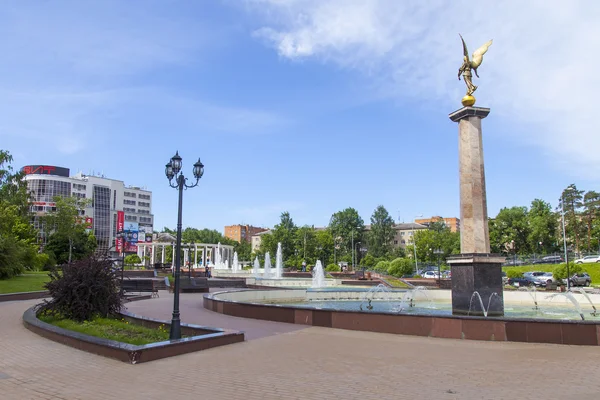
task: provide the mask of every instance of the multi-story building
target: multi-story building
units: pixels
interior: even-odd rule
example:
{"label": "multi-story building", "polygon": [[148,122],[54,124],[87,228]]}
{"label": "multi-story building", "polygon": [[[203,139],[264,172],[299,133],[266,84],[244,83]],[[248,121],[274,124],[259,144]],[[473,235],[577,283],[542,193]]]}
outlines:
{"label": "multi-story building", "polygon": [[434,222],[443,222],[446,226],[450,228],[451,232],[460,232],[460,219],[455,217],[448,218],[444,218],[440,216],[434,216],[430,218],[420,219],[415,219],[415,223],[421,224],[427,226]]}
{"label": "multi-story building", "polygon": [[265,231],[268,229],[247,225],[233,225],[229,226],[224,226],[224,236],[233,240],[240,242],[244,241],[250,243],[251,243],[251,237],[259,233]]}
{"label": "multi-story building", "polygon": [[31,206],[35,216],[33,225],[40,230],[40,239],[45,242],[47,233],[40,217],[48,212],[57,209],[54,200],[57,196],[63,197],[74,196],[81,199],[91,199],[90,203],[83,212],[85,219],[86,227],[93,232],[98,242],[98,251],[120,250],[120,240],[116,240],[117,231],[128,231],[128,251],[136,251],[136,242],[143,241],[151,242],[153,230],[152,193],[140,187],[126,186],[123,181],[107,178],[103,176],[86,175],[81,172],[71,177],[69,168],[40,165],[30,165],[22,168],[27,184],[32,196]]}
{"label": "multi-story building", "polygon": [[[408,245],[412,244],[415,232],[423,229],[427,229],[427,226],[421,224],[415,223],[397,223],[399,224],[394,224],[395,236],[392,243],[394,247],[400,247],[404,248]],[[370,231],[371,227],[370,225],[365,225],[365,232]]]}
{"label": "multi-story building", "polygon": [[251,237],[251,244],[252,252],[255,252],[260,249],[260,247],[262,240],[262,235],[271,233],[271,230],[266,230],[256,234]]}

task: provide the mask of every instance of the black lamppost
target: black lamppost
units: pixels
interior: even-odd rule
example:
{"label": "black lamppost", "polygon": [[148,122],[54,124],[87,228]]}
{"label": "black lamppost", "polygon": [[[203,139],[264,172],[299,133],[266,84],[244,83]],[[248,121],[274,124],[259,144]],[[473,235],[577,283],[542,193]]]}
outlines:
{"label": "black lamppost", "polygon": [[441,264],[440,259],[441,255],[445,252],[440,248],[437,248],[433,250],[433,253],[437,255],[438,269],[438,287],[441,288]]}
{"label": "black lamppost", "polygon": [[119,233],[118,231],[116,237],[121,239],[121,254],[122,260],[121,258],[122,263],[121,270],[121,287],[120,292],[121,298],[123,295],[123,284],[124,276],[125,260],[126,248],[128,240],[126,239],[131,239],[133,234],[129,231],[120,231]]}
{"label": "black lamppost", "polygon": [[[166,164],[165,173],[169,180],[169,184],[172,188],[176,188],[179,192],[178,209],[178,216],[176,242],[175,257],[175,267],[174,302],[170,332],[170,340],[181,339],[181,330],[180,319],[179,302],[181,255],[182,215],[182,210],[183,190],[197,186],[200,178],[204,175],[204,166],[199,159],[193,166],[193,174],[196,179],[195,183],[191,185],[186,184],[187,180],[181,172],[182,166],[182,159],[176,151],[176,155],[172,157],[168,164]],[[172,183],[173,179],[175,179],[175,183]]]}

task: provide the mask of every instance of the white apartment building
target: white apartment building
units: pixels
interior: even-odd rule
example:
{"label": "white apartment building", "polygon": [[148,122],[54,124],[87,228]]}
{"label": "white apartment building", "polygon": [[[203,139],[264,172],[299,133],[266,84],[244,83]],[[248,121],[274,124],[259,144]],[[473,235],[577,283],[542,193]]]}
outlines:
{"label": "white apartment building", "polygon": [[132,233],[129,245],[134,246],[138,242],[151,242],[153,230],[152,193],[144,188],[125,185],[123,181],[107,178],[103,176],[87,175],[80,172],[72,177],[68,168],[43,165],[30,165],[22,168],[27,184],[32,196],[32,210],[35,214],[34,224],[36,228],[40,230],[41,240],[45,243],[46,235],[39,217],[55,208],[54,197],[59,196],[74,196],[84,199],[91,199],[91,203],[84,211],[86,227],[92,231],[97,239],[99,251],[115,250],[115,241],[117,232],[122,229],[128,230]]}

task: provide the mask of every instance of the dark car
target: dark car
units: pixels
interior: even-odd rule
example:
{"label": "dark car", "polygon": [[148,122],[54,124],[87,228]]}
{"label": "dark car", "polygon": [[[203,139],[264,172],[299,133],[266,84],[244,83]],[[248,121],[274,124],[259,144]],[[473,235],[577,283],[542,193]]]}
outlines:
{"label": "dark car", "polygon": [[590,286],[591,282],[591,277],[586,272],[582,273],[575,274],[569,279],[570,283],[570,286]]}
{"label": "dark car", "polygon": [[565,260],[560,256],[547,256],[542,258],[540,263],[549,264],[556,264],[561,263]]}
{"label": "dark car", "polygon": [[518,287],[524,287],[531,286],[533,285],[532,281],[526,278],[522,277],[517,277],[519,278],[508,278],[507,283],[510,285]]}

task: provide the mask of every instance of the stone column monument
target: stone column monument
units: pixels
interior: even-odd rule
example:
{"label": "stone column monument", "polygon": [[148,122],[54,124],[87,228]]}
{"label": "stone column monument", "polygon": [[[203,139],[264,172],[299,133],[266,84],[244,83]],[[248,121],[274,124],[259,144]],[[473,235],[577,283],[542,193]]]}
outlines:
{"label": "stone column monument", "polygon": [[452,281],[452,304],[453,314],[500,316],[504,314],[502,276],[501,265],[504,261],[504,257],[490,254],[487,206],[482,135],[482,121],[490,112],[489,108],[474,107],[475,99],[472,95],[477,88],[472,82],[471,69],[477,74],[477,68],[481,64],[483,55],[491,44],[491,40],[474,52],[471,61],[463,39],[464,61],[459,71],[459,80],[461,73],[467,86],[467,95],[461,100],[464,107],[448,115],[450,119],[459,124],[459,168],[460,182],[461,254],[450,258],[446,261],[451,265]]}

